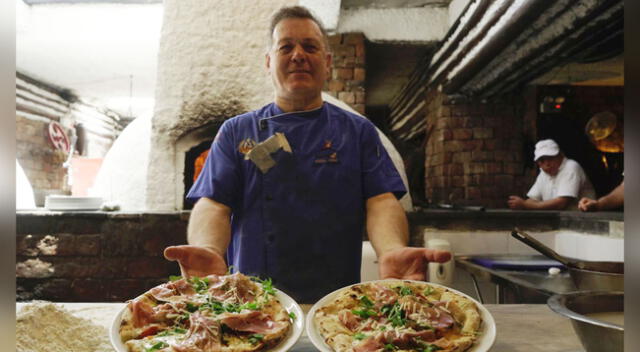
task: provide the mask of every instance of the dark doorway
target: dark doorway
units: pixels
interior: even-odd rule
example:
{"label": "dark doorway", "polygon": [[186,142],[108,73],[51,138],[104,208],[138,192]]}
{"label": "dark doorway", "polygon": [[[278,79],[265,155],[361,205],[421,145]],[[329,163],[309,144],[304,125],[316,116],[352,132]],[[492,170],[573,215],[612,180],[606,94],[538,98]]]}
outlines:
{"label": "dark doorway", "polygon": [[[576,161],[580,164],[591,181],[598,197],[607,194],[621,182],[624,169],[624,153],[609,153],[598,150],[585,133],[585,127],[588,121],[597,113],[603,111],[610,111],[623,120],[624,105],[623,100],[623,87],[585,86],[540,86],[538,92],[538,107],[537,130],[538,140],[551,138],[555,140],[567,157]],[[545,101],[554,100],[553,105],[545,104]]]}

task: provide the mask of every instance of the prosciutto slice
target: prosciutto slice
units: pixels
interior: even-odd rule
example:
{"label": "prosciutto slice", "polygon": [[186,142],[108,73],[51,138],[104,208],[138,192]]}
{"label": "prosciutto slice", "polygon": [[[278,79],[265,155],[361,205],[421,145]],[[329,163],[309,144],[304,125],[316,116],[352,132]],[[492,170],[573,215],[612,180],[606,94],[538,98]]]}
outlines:
{"label": "prosciutto slice", "polygon": [[372,287],[375,293],[375,303],[378,308],[384,305],[389,305],[395,303],[398,299],[398,294],[393,290],[387,287],[375,283]]}
{"label": "prosciutto slice", "polygon": [[231,275],[221,276],[212,275],[208,276],[209,280],[209,288],[208,293],[220,301],[230,301],[234,303],[244,303],[252,301],[256,299],[255,287],[255,283],[251,281],[248,277],[239,273],[236,273]]}
{"label": "prosciutto slice", "polygon": [[224,313],[218,316],[219,321],[233,330],[256,333],[267,335],[268,334],[276,334],[287,328],[288,326],[286,322],[276,322],[267,315],[261,312],[245,310],[239,313]]}
{"label": "prosciutto slice", "polygon": [[437,337],[433,330],[413,331],[404,331],[400,332],[393,330],[390,330],[381,332],[364,340],[353,348],[354,352],[370,352],[382,350],[385,344],[392,344],[395,346],[405,349],[410,349],[417,346],[416,338],[427,342],[435,341]]}
{"label": "prosciutto slice", "polygon": [[155,322],[155,313],[153,309],[150,305],[143,301],[139,300],[134,300],[127,304],[132,314],[132,321],[134,327],[139,328]]}
{"label": "prosciutto slice", "polygon": [[390,343],[400,347],[407,348],[412,347],[416,345],[415,339],[419,338],[424,341],[432,341],[436,340],[436,335],[433,330],[411,331],[406,331],[400,332],[392,330],[383,332],[383,339],[386,343]]}
{"label": "prosciutto slice", "polygon": [[220,333],[220,323],[214,319],[208,318],[196,311],[195,313],[191,314],[189,319],[190,325],[189,329],[184,339],[171,347],[177,352],[215,352],[222,351]]}
{"label": "prosciutto slice", "polygon": [[442,307],[446,302],[436,302],[433,307],[426,306],[413,297],[406,296],[400,298],[399,302],[406,313],[409,317],[417,321],[428,322],[431,327],[438,329],[445,329],[453,325],[454,321],[453,317]]}
{"label": "prosciutto slice", "polygon": [[182,296],[181,298],[180,295],[187,296],[193,296],[196,292],[186,279],[179,279],[181,280],[172,281],[152,288],[149,292],[156,300],[163,301],[173,301],[182,300]]}
{"label": "prosciutto slice", "polygon": [[338,317],[341,323],[350,330],[352,331],[356,331],[359,326],[362,319],[356,315],[354,314],[349,310],[342,310],[338,315]]}

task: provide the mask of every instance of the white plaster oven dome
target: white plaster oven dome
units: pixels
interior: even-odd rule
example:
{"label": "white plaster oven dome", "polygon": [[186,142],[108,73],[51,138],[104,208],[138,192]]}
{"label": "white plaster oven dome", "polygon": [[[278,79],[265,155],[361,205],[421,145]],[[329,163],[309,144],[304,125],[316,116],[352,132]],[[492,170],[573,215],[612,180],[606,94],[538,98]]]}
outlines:
{"label": "white plaster oven dome", "polygon": [[89,195],[102,197],[106,203],[116,203],[125,211],[145,211],[147,173],[149,158],[151,127],[151,114],[144,114],[130,123],[122,132],[106,155],[96,177],[94,185],[89,191]]}

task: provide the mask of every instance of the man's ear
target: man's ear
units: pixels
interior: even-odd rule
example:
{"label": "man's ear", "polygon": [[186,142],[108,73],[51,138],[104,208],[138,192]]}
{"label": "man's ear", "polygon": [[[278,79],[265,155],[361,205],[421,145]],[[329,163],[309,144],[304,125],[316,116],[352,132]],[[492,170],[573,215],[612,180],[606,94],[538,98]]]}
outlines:
{"label": "man's ear", "polygon": [[328,76],[330,77],[331,73],[332,61],[332,55],[329,51],[327,54],[326,52],[326,66],[325,68]]}
{"label": "man's ear", "polygon": [[265,55],[265,67],[267,71],[268,73],[270,69],[270,56],[268,52]]}

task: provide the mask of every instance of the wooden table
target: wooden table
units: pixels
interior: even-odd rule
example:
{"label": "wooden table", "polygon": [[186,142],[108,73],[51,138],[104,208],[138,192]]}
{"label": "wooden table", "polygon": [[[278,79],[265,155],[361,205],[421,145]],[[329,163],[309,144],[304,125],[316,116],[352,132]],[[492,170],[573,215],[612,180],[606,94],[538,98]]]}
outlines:
{"label": "wooden table", "polygon": [[[496,322],[497,337],[491,351],[496,352],[585,352],[573,330],[569,320],[554,313],[545,304],[506,304],[500,305],[486,304],[485,307],[490,311]],[[89,319],[97,324],[110,328],[113,317],[122,309],[124,303],[59,303],[72,313],[77,316]],[[317,351],[304,333],[301,338],[291,351],[296,352],[313,352]],[[311,306],[302,304],[303,311],[307,312]],[[17,303],[17,310],[21,309],[26,303]]]}

